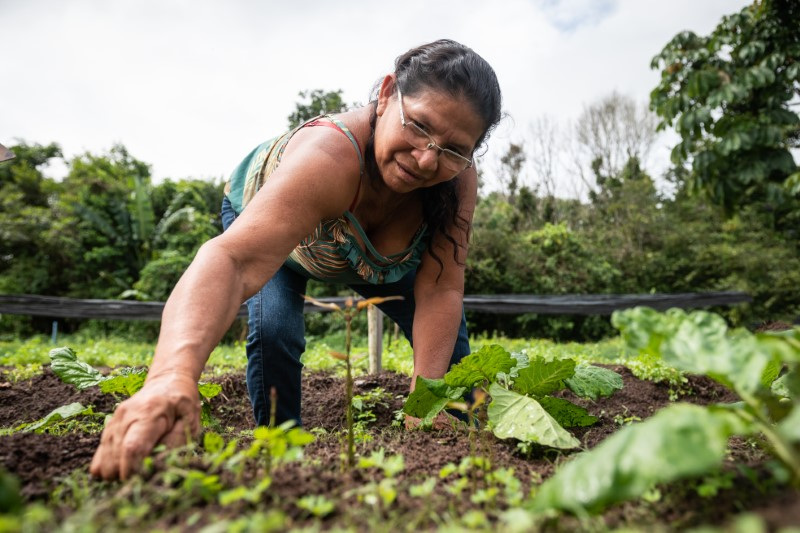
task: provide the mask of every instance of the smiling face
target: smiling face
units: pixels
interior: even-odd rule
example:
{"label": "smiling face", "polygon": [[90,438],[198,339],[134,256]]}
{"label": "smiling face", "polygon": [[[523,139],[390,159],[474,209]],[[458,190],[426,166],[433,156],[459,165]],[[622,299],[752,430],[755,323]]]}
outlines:
{"label": "smiling face", "polygon": [[[377,111],[378,117],[375,130],[375,158],[387,188],[399,193],[406,193],[420,188],[429,187],[451,179],[458,175],[441,163],[438,149],[415,148],[406,140],[401,122],[400,101],[397,95],[394,75],[384,78],[379,95]],[[402,103],[407,128],[413,122],[427,132],[438,146],[471,158],[476,143],[486,127],[468,100],[434,89],[424,89],[412,95],[403,94]]]}

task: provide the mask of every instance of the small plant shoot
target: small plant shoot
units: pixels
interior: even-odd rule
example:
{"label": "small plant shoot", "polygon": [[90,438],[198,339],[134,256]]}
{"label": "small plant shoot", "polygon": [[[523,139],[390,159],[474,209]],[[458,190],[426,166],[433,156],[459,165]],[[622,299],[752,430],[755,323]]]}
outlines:
{"label": "small plant shoot", "polygon": [[355,467],[355,430],[353,396],[353,382],[351,348],[352,320],[356,314],[372,305],[377,305],[388,301],[403,300],[402,296],[377,297],[356,301],[351,297],[347,298],[343,307],[331,302],[322,302],[304,294],[305,300],[317,306],[331,310],[342,316],[345,322],[345,353],[331,352],[331,356],[339,360],[343,360],[346,365],[346,376],[345,389],[347,436],[346,457],[346,465],[348,469]]}

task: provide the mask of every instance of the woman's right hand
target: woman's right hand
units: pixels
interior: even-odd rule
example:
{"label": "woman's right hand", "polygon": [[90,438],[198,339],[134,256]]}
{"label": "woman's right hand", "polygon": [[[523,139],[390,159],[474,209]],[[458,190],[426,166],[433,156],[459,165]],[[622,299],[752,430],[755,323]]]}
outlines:
{"label": "woman's right hand", "polygon": [[160,443],[172,447],[183,445],[198,433],[200,428],[200,403],[196,380],[188,376],[175,374],[149,377],[142,389],[119,405],[103,431],[100,445],[96,451],[90,467],[90,474],[107,480],[119,478],[124,480],[138,471],[144,458]]}

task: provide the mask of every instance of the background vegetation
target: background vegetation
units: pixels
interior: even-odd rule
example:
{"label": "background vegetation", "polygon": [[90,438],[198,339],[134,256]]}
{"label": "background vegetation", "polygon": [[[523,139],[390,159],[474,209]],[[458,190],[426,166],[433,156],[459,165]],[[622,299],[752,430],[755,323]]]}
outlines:
{"label": "background vegetation", "polygon": [[[577,122],[564,126],[545,116],[531,125],[529,139],[510,143],[494,170],[502,190],[482,193],[475,216],[466,290],[470,294],[517,293],[550,294],[679,292],[741,289],[754,296],[753,304],[720,310],[733,325],[753,325],[766,320],[797,320],[800,312],[800,171],[792,154],[800,145],[800,118],[796,112],[800,95],[800,9],[794,1],[764,0],[726,17],[706,38],[687,32],[676,35],[652,61],[663,77],[651,96],[650,109],[616,93],[585,107]],[[19,142],[12,147],[17,159],[0,166],[0,292],[93,298],[127,298],[163,301],[201,244],[220,232],[219,212],[223,183],[189,179],[152,182],[149,165],[135,158],[119,145],[102,154],[84,154],[67,161],[69,172],[61,182],[44,175],[48,162],[63,157],[59,145]],[[514,317],[473,314],[469,317],[473,333],[496,332],[503,335],[576,340],[596,339],[612,332],[607,317],[525,315]],[[303,99],[289,117],[290,126],[316,114],[344,109],[340,91],[313,90],[299,93]],[[680,139],[672,153],[672,167],[655,181],[645,164],[659,130],[674,128]],[[0,318],[0,334],[11,336],[49,330],[50,320],[5,315]],[[67,322],[67,329],[84,328],[155,336],[156,324],[92,323]],[[557,197],[555,184],[566,177],[576,186],[578,200]],[[309,332],[316,335],[328,330],[325,316],[309,317]],[[319,295],[341,290],[313,285],[309,292]]]}

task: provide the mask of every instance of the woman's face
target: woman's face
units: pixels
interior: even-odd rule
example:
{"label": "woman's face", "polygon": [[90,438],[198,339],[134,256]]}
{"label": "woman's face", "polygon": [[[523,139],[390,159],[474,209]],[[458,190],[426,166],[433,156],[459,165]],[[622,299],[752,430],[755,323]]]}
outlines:
{"label": "woman's face", "polygon": [[484,128],[484,123],[467,100],[454,97],[445,92],[432,89],[424,89],[412,95],[402,94],[402,104],[399,98],[394,76],[387,76],[382,84],[378,101],[375,137],[375,156],[385,184],[392,190],[399,193],[406,193],[420,188],[429,187],[453,178],[460,172],[449,167],[442,159],[446,156],[437,149],[416,148],[407,140],[401,120],[401,104],[406,128],[413,128],[412,122],[425,131],[439,147],[458,153],[469,159]]}

